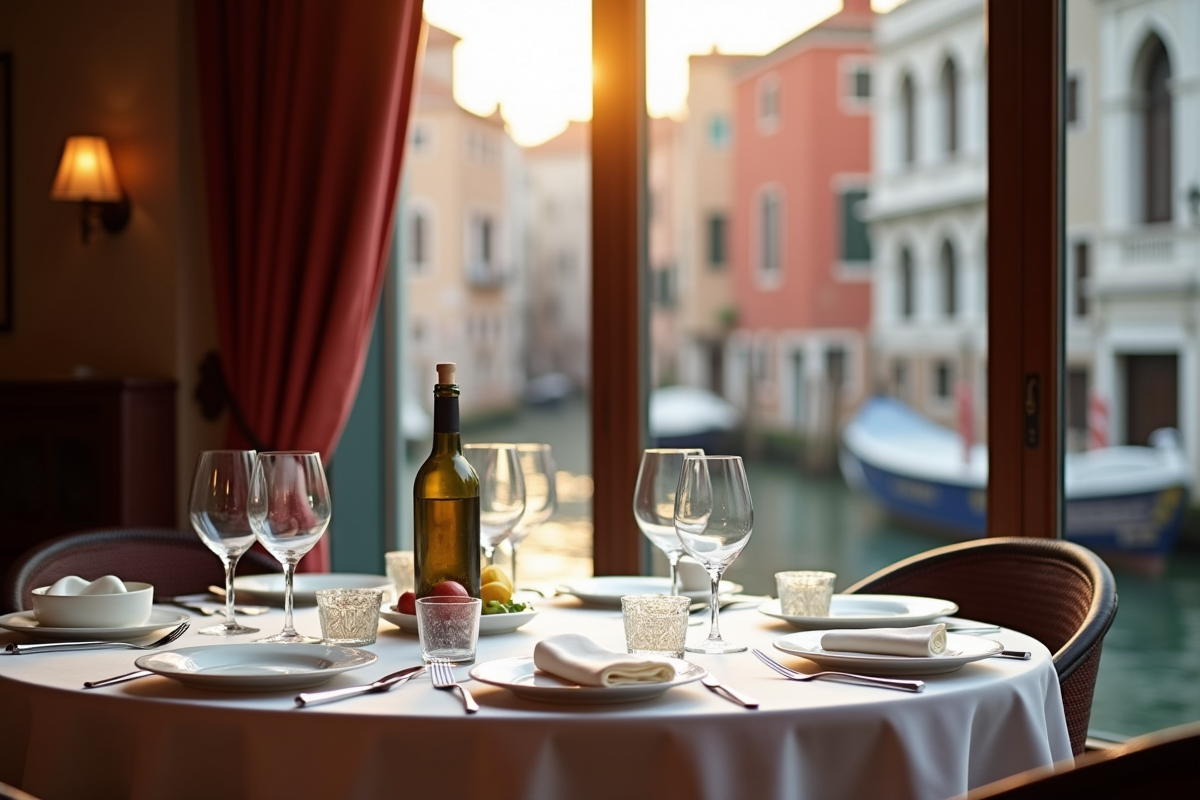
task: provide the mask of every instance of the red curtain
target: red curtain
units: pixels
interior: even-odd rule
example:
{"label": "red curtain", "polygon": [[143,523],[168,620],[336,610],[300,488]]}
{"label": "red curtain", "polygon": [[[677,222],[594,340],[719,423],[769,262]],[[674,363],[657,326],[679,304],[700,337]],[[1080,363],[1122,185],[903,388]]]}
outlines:
{"label": "red curtain", "polygon": [[[223,376],[233,411],[228,446],[317,450],[329,462],[358,391],[385,270],[422,25],[422,0],[196,0],[198,63],[210,247]],[[308,571],[328,571],[328,544],[324,541],[300,563]]]}

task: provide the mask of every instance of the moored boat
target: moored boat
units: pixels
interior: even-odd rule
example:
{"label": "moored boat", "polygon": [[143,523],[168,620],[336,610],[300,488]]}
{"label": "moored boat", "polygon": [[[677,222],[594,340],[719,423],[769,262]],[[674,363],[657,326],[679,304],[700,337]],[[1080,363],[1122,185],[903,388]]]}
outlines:
{"label": "moored boat", "polygon": [[[964,538],[980,537],[986,534],[988,457],[985,445],[965,445],[959,434],[923,417],[898,400],[880,397],[867,401],[843,432],[840,465],[849,485],[872,496],[893,515],[924,527],[945,531]],[[1154,432],[1149,446],[1112,446],[1064,456],[1065,536],[1095,551],[1157,568],[1172,548],[1182,522],[1194,476],[1175,430],[1163,428]]]}

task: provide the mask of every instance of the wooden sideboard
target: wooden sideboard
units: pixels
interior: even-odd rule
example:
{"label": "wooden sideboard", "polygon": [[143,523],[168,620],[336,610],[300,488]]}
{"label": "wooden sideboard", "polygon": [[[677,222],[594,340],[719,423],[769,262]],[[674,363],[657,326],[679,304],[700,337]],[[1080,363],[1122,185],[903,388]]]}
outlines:
{"label": "wooden sideboard", "polygon": [[165,379],[135,378],[0,381],[0,575],[26,549],[44,540],[66,532],[106,526],[175,526],[175,434],[175,381]]}

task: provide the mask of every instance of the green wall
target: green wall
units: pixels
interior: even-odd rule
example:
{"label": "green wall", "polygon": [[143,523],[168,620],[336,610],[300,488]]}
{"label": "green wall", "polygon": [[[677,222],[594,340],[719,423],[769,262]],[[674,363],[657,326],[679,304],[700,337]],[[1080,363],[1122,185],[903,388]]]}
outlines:
{"label": "green wall", "polygon": [[385,414],[384,313],[382,307],[377,314],[361,384],[352,412],[330,464],[330,475],[333,511],[329,532],[333,572],[384,574],[384,552],[391,549],[386,532],[386,457]]}

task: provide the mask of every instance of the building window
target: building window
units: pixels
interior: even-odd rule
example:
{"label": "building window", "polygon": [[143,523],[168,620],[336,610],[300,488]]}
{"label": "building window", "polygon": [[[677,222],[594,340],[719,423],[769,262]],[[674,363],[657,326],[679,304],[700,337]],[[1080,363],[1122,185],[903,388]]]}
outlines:
{"label": "building window", "polygon": [[892,362],[891,387],[891,391],[893,396],[902,400],[908,400],[908,362],[898,359]]}
{"label": "building window", "polygon": [[1064,88],[1063,111],[1066,125],[1071,128],[1079,128],[1082,120],[1080,102],[1081,80],[1079,74],[1072,74],[1067,77]]}
{"label": "building window", "polygon": [[477,212],[470,215],[468,223],[468,259],[467,270],[469,282],[480,287],[499,283],[503,278],[498,260],[497,243],[497,227],[494,219],[490,214]]}
{"label": "building window", "polygon": [[849,96],[854,100],[861,103],[869,102],[871,97],[871,72],[869,66],[865,64],[858,64],[849,72]]}
{"label": "building window", "polygon": [[1079,318],[1086,318],[1089,312],[1089,301],[1088,294],[1089,290],[1090,248],[1089,243],[1085,241],[1079,241],[1074,244],[1073,250],[1074,264],[1073,274],[1074,280],[1073,295],[1075,316]]}
{"label": "building window", "polygon": [[732,135],[731,124],[728,115],[722,114],[716,114],[710,118],[708,126],[708,141],[713,150],[726,150],[730,146]]}
{"label": "building window", "polygon": [[944,316],[948,319],[952,319],[956,316],[958,304],[957,299],[957,271],[956,256],[953,246],[948,239],[942,242],[940,253],[940,261],[942,297],[942,309]]}
{"label": "building window", "polygon": [[757,121],[760,132],[765,133],[772,133],[778,128],[780,114],[780,89],[778,77],[771,75],[760,79],[757,86]]}
{"label": "building window", "polygon": [[842,190],[839,201],[841,228],[841,262],[846,263],[869,263],[872,257],[868,225],[863,215],[868,195],[866,188],[850,188]]}
{"label": "building window", "polygon": [[831,388],[838,390],[845,385],[847,374],[847,355],[845,347],[841,345],[832,345],[825,351],[825,360],[826,376]]}
{"label": "building window", "polygon": [[958,70],[953,59],[948,58],[943,65],[940,78],[940,90],[941,100],[943,152],[948,156],[952,156],[958,152],[958,112],[959,102],[958,98],[959,90]]}
{"label": "building window", "polygon": [[951,399],[953,386],[953,368],[950,362],[945,360],[939,360],[934,363],[933,373],[934,389],[934,395],[937,400],[942,401],[947,401]]}
{"label": "building window", "polygon": [[903,165],[910,166],[916,163],[916,100],[914,83],[911,75],[906,74],[902,80],[900,91],[901,154]]}
{"label": "building window", "polygon": [[1143,122],[1142,160],[1144,167],[1144,223],[1170,222],[1172,217],[1172,130],[1173,104],[1169,85],[1172,77],[1172,70],[1167,52],[1161,40],[1152,35],[1144,47],[1142,62],[1145,66],[1142,96]]}
{"label": "building window", "polygon": [[772,189],[760,194],[759,220],[758,270],[765,283],[774,284],[779,281],[781,270],[781,203],[778,193]]}
{"label": "building window", "polygon": [[913,318],[915,309],[915,280],[913,259],[910,248],[905,247],[900,251],[899,268],[899,286],[900,314],[901,318],[907,320]]}
{"label": "building window", "polygon": [[410,137],[412,150],[415,153],[422,153],[432,150],[434,142],[433,135],[433,128],[430,123],[423,121],[417,121],[413,125]]}
{"label": "building window", "polygon": [[756,382],[760,384],[767,382],[770,376],[769,366],[770,362],[770,341],[761,341],[753,351],[753,371]]}
{"label": "building window", "polygon": [[707,241],[708,264],[714,272],[725,267],[727,256],[727,218],[725,214],[715,213],[709,216],[707,228],[708,242]]}
{"label": "building window", "polygon": [[676,301],[676,269],[672,263],[652,270],[651,291],[651,299],[654,304],[663,309],[670,309],[675,307]]}
{"label": "building window", "polygon": [[870,61],[860,56],[846,56],[839,63],[840,88],[839,95],[839,107],[843,113],[856,115],[870,113],[872,100],[872,70]]}
{"label": "building window", "polygon": [[424,210],[414,209],[411,213],[409,219],[408,263],[410,274],[417,276],[424,276],[429,274],[432,265],[430,255],[431,233],[431,224],[430,215]]}

